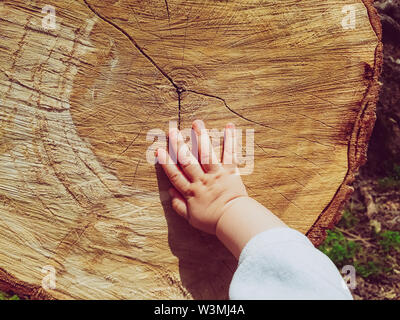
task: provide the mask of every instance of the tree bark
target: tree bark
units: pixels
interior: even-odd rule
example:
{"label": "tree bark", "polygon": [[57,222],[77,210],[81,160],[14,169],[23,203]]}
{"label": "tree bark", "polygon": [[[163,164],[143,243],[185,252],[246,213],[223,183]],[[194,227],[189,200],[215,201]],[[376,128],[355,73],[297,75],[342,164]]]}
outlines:
{"label": "tree bark", "polygon": [[[161,169],[148,161],[154,135],[167,131],[171,120],[182,129],[189,128],[195,118],[203,119],[208,127],[221,130],[229,120],[243,131],[243,148],[249,144],[246,156],[254,153],[254,164],[243,177],[250,195],[274,212],[290,226],[308,235],[316,246],[323,240],[325,233],[339,219],[341,206],[351,192],[350,185],[359,166],[364,162],[368,141],[374,122],[382,55],[380,22],[370,0],[352,1],[355,12],[355,29],[343,29],[342,22],[348,13],[342,11],[343,1],[189,1],[91,1],[1,1],[0,7],[0,286],[32,298],[76,299],[163,298],[223,299],[228,297],[229,284],[237,263],[214,237],[195,230],[171,210],[167,194],[169,183]],[[42,8],[50,4],[56,9],[56,30],[44,28]],[[55,288],[46,284],[52,269],[55,273]],[[246,130],[254,130],[254,146],[247,134]]]}

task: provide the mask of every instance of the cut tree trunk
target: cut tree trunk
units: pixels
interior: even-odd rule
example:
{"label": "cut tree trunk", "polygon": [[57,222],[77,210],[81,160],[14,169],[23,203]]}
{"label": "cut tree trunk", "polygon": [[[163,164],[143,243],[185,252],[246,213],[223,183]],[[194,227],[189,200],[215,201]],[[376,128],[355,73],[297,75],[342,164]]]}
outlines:
{"label": "cut tree trunk", "polygon": [[[380,23],[370,1],[351,0],[355,21],[355,29],[344,28],[342,23],[351,12],[343,10],[343,1],[330,0],[276,1],[187,1],[170,0],[148,1],[94,1],[19,1],[0,2],[0,287],[34,298],[111,298],[172,298],[225,299],[237,262],[214,237],[195,230],[171,210],[167,193],[169,183],[159,166],[148,161],[155,136],[168,130],[170,120],[182,129],[189,128],[195,118],[203,119],[207,127],[221,130],[229,120],[243,131],[243,155],[254,156],[254,166],[248,161],[243,179],[250,195],[266,206],[292,227],[306,234],[317,246],[339,217],[339,209],[351,191],[350,183],[365,158],[367,144],[375,119],[375,108],[382,55]],[[42,24],[44,5],[53,5],[56,11],[56,29],[50,29]],[[49,281],[55,272],[55,283]]]}

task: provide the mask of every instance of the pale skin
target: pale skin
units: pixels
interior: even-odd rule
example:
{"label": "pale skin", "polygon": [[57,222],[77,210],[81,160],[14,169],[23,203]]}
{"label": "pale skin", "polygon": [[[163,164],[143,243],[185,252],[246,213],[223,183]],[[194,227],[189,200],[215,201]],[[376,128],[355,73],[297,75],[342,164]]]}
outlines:
{"label": "pale skin", "polygon": [[[215,235],[232,253],[238,259],[241,252],[250,239],[261,232],[278,227],[288,227],[283,222],[264,206],[249,196],[243,183],[241,177],[238,173],[235,154],[235,126],[230,123],[226,125],[225,130],[222,158],[218,158],[212,147],[211,142],[203,121],[195,119],[191,127],[195,131],[198,147],[198,155],[197,160],[185,143],[179,130],[173,128],[169,133],[169,141],[171,153],[163,149],[157,149],[156,155],[172,185],[169,191],[172,207],[180,216],[184,218],[194,227],[202,231]],[[174,157],[178,161],[173,161]]]}

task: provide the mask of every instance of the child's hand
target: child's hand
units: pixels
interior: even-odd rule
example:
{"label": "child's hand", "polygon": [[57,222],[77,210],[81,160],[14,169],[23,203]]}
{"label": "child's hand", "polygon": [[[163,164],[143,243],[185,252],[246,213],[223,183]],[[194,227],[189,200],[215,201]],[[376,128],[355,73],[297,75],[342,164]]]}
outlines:
{"label": "child's hand", "polygon": [[234,153],[235,139],[234,134],[235,130],[233,124],[228,124],[225,129],[222,163],[217,157],[211,145],[210,139],[202,121],[196,120],[193,124],[193,128],[196,135],[198,146],[198,160],[193,155],[183,140],[181,133],[177,129],[169,131],[169,142],[176,156],[179,166],[173,162],[170,155],[163,149],[157,149],[158,159],[174,187],[168,189],[172,199],[172,207],[178,214],[187,219],[191,225],[203,231],[214,234],[219,220],[233,201],[241,197],[247,197],[247,192],[237,171]]}
{"label": "child's hand", "polygon": [[198,145],[200,163],[192,154],[178,130],[172,130],[169,134],[169,142],[177,159],[177,164],[172,160],[171,155],[161,148],[157,150],[158,160],[174,187],[169,190],[172,200],[172,206],[177,213],[188,220],[191,225],[203,231],[216,235],[227,248],[238,258],[242,250],[249,240],[259,233],[275,227],[287,227],[284,223],[258,202],[248,196],[237,169],[235,162],[235,145],[234,128],[233,124],[228,124],[225,129],[224,149],[222,162],[218,160],[212,148],[210,140],[202,121],[196,120],[193,124],[193,128],[196,133]]}

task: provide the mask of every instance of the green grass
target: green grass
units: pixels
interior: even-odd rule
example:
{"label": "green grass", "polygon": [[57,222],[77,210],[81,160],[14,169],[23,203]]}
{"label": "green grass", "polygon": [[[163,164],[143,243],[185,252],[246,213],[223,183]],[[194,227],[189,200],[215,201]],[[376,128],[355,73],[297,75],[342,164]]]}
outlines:
{"label": "green grass", "polygon": [[[351,211],[355,209],[353,208],[349,207],[351,208],[345,209],[342,213],[342,217],[340,223],[342,225],[347,229],[350,229],[357,225],[359,222],[359,221],[358,217],[353,214]],[[364,210],[365,208],[363,207],[360,209]]]}
{"label": "green grass", "polygon": [[[340,270],[345,265],[353,265],[358,275],[364,278],[368,278],[377,277],[390,274],[393,269],[394,254],[400,252],[400,232],[392,230],[383,230],[377,233],[374,228],[369,225],[367,221],[360,221],[360,215],[362,218],[366,209],[361,206],[353,206],[350,204],[343,212],[342,219],[334,230],[327,230],[327,236],[324,242],[320,245],[319,249],[329,257]],[[362,223],[364,228],[369,228],[367,230],[368,238],[363,238],[354,231],[359,223]]]}
{"label": "green grass", "polygon": [[356,271],[361,277],[366,278],[378,275],[385,274],[388,269],[381,265],[382,264],[374,261],[366,261],[368,262],[362,264],[356,263],[355,262],[355,267]]}
{"label": "green grass", "polygon": [[18,296],[16,295],[12,295],[12,296],[2,292],[0,292],[0,300],[20,300]]}
{"label": "green grass", "polygon": [[359,249],[359,246],[356,242],[346,239],[342,232],[334,230],[327,230],[327,236],[323,244],[318,248],[323,252],[337,265],[342,265],[351,264],[356,254]]}
{"label": "green grass", "polygon": [[[388,262],[388,254],[392,248],[399,246],[398,239],[387,235],[386,231],[379,235],[380,239],[378,244],[382,245],[376,250],[372,251],[363,247],[362,243],[347,239],[341,231],[335,230],[329,230],[326,239],[319,249],[329,257],[340,270],[345,265],[353,265],[358,275],[359,275],[365,278],[376,276],[384,275],[390,272],[391,268]],[[400,238],[400,234],[396,233]]]}
{"label": "green grass", "polygon": [[400,251],[400,232],[396,231],[387,230],[379,234],[379,241],[378,241],[380,245],[385,252],[389,252],[392,250]]}

